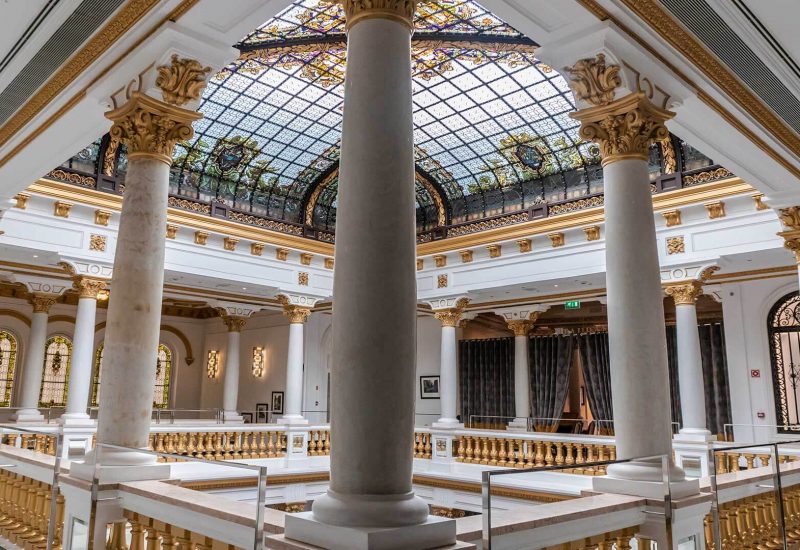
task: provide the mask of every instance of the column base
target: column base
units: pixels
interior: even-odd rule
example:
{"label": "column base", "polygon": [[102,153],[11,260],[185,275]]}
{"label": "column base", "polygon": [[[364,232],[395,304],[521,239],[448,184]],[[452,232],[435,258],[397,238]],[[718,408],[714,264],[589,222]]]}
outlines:
{"label": "column base", "polygon": [[301,415],[285,415],[273,421],[277,424],[292,425],[308,425],[309,421]]}
{"label": "column base", "polygon": [[673,437],[674,441],[679,441],[701,443],[708,443],[716,440],[716,436],[712,434],[709,430],[703,429],[683,428]]}
{"label": "column base", "polygon": [[222,415],[223,423],[228,424],[236,423],[240,423],[240,424],[244,423],[243,416],[236,411],[223,411]]}
{"label": "column base", "polygon": [[37,409],[22,409],[15,414],[13,418],[15,422],[20,423],[39,423],[44,422],[44,415]]}
{"label": "column base", "polygon": [[85,413],[65,413],[59,418],[57,423],[65,427],[95,427],[96,421],[92,419]]}
{"label": "column base", "polygon": [[510,422],[507,426],[506,430],[514,432],[528,432],[528,422],[527,418],[517,418]]}
{"label": "column base", "polygon": [[[592,478],[592,488],[594,492],[629,495],[662,500],[664,498],[665,486],[663,482],[625,479],[604,476]],[[671,498],[676,499],[683,498],[698,494],[700,491],[698,478],[670,481]]]}
{"label": "column base", "polygon": [[441,418],[431,424],[431,428],[438,429],[464,429],[464,424],[455,418]]}
{"label": "column base", "polygon": [[312,511],[296,514],[287,514],[285,525],[285,536],[280,541],[278,536],[268,538],[271,548],[286,549],[320,548],[328,550],[421,550],[433,548],[475,548],[471,545],[456,545],[456,524],[455,520],[433,516],[428,516],[424,522],[415,525],[399,527],[346,527],[330,525],[315,519]]}

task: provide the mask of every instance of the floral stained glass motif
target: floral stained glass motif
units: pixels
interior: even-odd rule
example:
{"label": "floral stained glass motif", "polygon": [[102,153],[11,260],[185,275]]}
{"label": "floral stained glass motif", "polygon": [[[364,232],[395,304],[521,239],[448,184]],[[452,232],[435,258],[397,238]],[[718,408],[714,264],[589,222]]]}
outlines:
{"label": "floral stained glass motif", "polygon": [[72,351],[72,341],[64,336],[53,336],[46,341],[44,365],[39,401],[39,407],[62,407],[66,405],[69,375]]}
{"label": "floral stained glass motif", "polygon": [[[171,376],[172,362],[172,351],[164,344],[159,344],[157,353],[156,374],[154,385],[154,393],[153,408],[167,408],[169,405],[169,392]],[[99,406],[101,368],[103,357],[104,346],[102,343],[96,351],[94,373],[91,396],[91,406],[95,407]]]}
{"label": "floral stained glass motif", "polygon": [[15,336],[9,332],[0,329],[0,406],[7,407],[11,405],[11,397],[15,372],[17,352],[17,341]]}

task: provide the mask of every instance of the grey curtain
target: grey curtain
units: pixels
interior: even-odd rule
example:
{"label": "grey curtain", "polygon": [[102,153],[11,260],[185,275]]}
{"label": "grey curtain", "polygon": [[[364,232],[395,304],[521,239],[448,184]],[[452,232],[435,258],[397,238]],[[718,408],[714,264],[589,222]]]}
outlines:
{"label": "grey curtain", "polygon": [[487,417],[507,417],[503,423],[513,418],[515,411],[514,397],[513,346],[513,338],[499,338],[501,339],[463,340],[459,342],[459,361],[461,404],[461,417],[463,422],[470,423],[472,418],[478,424],[500,424],[500,419]]}
{"label": "grey curtain", "polygon": [[[712,433],[720,434],[724,433],[724,424],[732,422],[731,417],[730,399],[723,323],[711,323],[698,326],[703,374],[706,415],[706,425]],[[680,383],[678,376],[677,342],[675,326],[667,327],[667,337],[671,392],[672,414],[673,421],[682,422],[680,407]]]}
{"label": "grey curtain", "polygon": [[571,334],[562,336],[536,336],[529,339],[529,354],[531,413],[534,418],[545,419],[557,419],[549,421],[535,421],[535,431],[554,431],[559,425],[558,419],[561,418],[568,390],[570,368],[572,363],[575,338]]}
{"label": "grey curtain", "polygon": [[[595,419],[613,421],[613,414],[610,375],[609,344],[607,333],[579,334],[577,339],[580,350],[586,389],[590,408]],[[612,427],[609,422],[599,422],[597,433],[611,433]]]}

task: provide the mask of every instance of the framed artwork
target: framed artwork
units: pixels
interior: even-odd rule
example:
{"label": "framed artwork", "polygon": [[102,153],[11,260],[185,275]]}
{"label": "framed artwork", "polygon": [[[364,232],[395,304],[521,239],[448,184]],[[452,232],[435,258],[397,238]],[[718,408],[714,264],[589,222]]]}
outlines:
{"label": "framed artwork", "polygon": [[256,406],[255,423],[267,423],[269,414],[269,404],[265,403],[257,403]]}
{"label": "framed artwork", "polygon": [[420,393],[421,399],[440,399],[440,377],[438,376],[420,376]]}
{"label": "framed artwork", "polygon": [[253,414],[249,412],[242,412],[241,414],[243,418],[243,422],[246,424],[252,424],[253,422]]}
{"label": "framed artwork", "polygon": [[283,414],[284,410],[284,391],[278,392],[272,392],[272,409],[271,409],[274,414]]}

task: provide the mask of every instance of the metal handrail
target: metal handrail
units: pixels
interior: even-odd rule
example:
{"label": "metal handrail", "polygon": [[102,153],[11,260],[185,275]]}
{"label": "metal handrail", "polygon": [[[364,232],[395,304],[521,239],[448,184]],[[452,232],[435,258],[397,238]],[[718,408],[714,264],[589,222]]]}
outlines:
{"label": "metal handrail", "polygon": [[765,428],[796,429],[800,432],[800,424],[784,424],[780,425],[776,424],[763,424],[741,423],[725,423],[723,426],[723,436],[727,442],[729,437],[733,438],[733,427]]}
{"label": "metal handrail", "polygon": [[[92,516],[94,520],[98,498],[102,449],[112,449],[132,452],[187,462],[200,462],[204,464],[215,464],[219,466],[236,468],[256,471],[258,477],[255,528],[253,550],[263,550],[265,502],[267,475],[267,467],[231,461],[212,460],[170,453],[98,442],[95,448],[91,490],[92,508]],[[93,533],[94,528],[93,524],[89,533]]]}
{"label": "metal handrail", "polygon": [[[482,472],[481,494],[482,500],[482,550],[491,550],[492,546],[491,521],[491,477],[527,473],[548,472],[574,469],[574,465],[561,465],[559,466],[549,466],[518,469],[486,470]],[[672,496],[670,484],[670,467],[672,463],[672,455],[654,455],[650,456],[586,463],[582,465],[586,467],[604,466],[636,462],[653,462],[657,459],[661,461],[662,475],[662,481],[664,485],[664,515],[667,522],[667,548],[672,548]],[[722,548],[718,544],[717,548]]]}
{"label": "metal handrail", "polygon": [[156,415],[156,424],[160,424],[162,413],[169,413],[170,420],[170,424],[174,424],[175,420],[175,412],[212,412],[215,423],[220,424],[222,423],[222,414],[223,412],[221,408],[192,409],[176,408],[166,409],[158,408],[154,408],[152,412]]}
{"label": "metal handrail", "polygon": [[0,411],[13,411],[26,410],[31,409],[44,412],[46,417],[46,423],[51,423],[51,417],[52,419],[51,411],[56,410],[64,410],[67,408],[65,406],[43,407],[18,407],[0,407]]}

